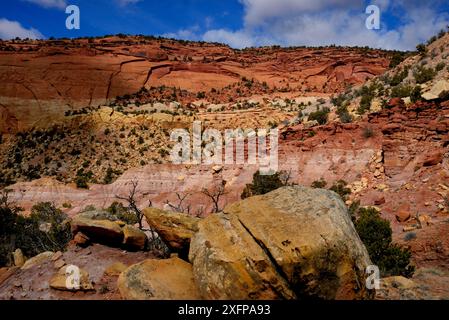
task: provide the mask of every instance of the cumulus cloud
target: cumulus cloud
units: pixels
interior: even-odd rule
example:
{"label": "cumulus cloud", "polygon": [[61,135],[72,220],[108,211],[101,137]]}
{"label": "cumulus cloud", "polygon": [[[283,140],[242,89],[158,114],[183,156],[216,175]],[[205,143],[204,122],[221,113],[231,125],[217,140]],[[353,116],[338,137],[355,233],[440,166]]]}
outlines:
{"label": "cumulus cloud", "polygon": [[[364,24],[368,16],[365,12],[366,4],[359,0],[252,0],[239,0],[244,7],[243,27],[238,30],[216,29],[208,30],[202,34],[193,33],[189,35],[189,39],[201,39],[207,41],[223,42],[237,48],[265,45],[277,44],[285,46],[295,46],[299,45],[316,46],[334,44],[338,45],[365,46],[388,49],[413,50],[417,44],[426,40],[449,24],[449,13],[438,11],[437,6],[443,1],[433,0],[433,7],[417,0],[374,0],[368,2],[379,6],[381,13],[381,30],[368,30]],[[397,22],[393,27],[387,24],[393,20],[383,18],[384,13],[393,16]]]}
{"label": "cumulus cloud", "polygon": [[45,8],[52,8],[65,9],[68,5],[66,1],[67,0],[24,0],[24,1],[36,4],[41,6]]}
{"label": "cumulus cloud", "polygon": [[36,29],[32,28],[28,29],[24,28],[19,22],[15,21],[11,21],[7,19],[2,18],[0,21],[0,39],[7,40],[12,39],[18,37],[23,39],[25,38],[36,39],[40,39],[44,38],[43,34]]}

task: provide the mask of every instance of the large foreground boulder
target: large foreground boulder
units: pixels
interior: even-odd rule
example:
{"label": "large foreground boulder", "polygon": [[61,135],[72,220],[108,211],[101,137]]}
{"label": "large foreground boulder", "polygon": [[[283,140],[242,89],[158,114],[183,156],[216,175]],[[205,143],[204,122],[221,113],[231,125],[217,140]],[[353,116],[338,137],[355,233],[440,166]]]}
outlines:
{"label": "large foreground boulder", "polygon": [[200,299],[199,293],[193,279],[192,268],[190,264],[178,258],[171,258],[162,260],[150,259],[131,266],[120,275],[118,281],[118,288],[123,299],[132,300],[195,300]]}
{"label": "large foreground boulder", "polygon": [[365,287],[365,271],[367,266],[371,264],[368,254],[355,229],[345,206],[337,194],[327,190],[315,189],[295,186],[281,188],[265,195],[249,198],[226,207],[223,213],[212,215],[199,223],[199,230],[192,239],[189,258],[193,265],[194,277],[203,298],[212,299],[288,299],[299,298],[342,299],[370,299],[375,293]]}
{"label": "large foreground boulder", "polygon": [[183,257],[188,255],[190,241],[193,235],[198,229],[198,223],[201,219],[182,213],[169,212],[155,208],[148,208],[143,211],[148,224],[154,229],[173,252],[177,252]]}

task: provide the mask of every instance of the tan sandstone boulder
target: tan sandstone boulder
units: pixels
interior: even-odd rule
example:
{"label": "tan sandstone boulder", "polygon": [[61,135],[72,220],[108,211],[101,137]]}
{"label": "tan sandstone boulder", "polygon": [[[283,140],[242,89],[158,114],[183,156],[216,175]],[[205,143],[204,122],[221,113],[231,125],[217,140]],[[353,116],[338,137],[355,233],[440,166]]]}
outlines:
{"label": "tan sandstone boulder", "polygon": [[96,220],[81,216],[75,216],[71,223],[72,233],[75,234],[81,232],[94,242],[102,243],[108,245],[120,245],[123,241],[123,232],[120,226],[116,223],[112,221],[106,220]]}
{"label": "tan sandstone boulder", "polygon": [[192,268],[190,264],[178,258],[171,258],[162,260],[153,259],[149,259],[137,264],[131,266],[120,275],[118,281],[118,288],[123,299],[130,300],[195,300],[200,299],[199,293],[193,279]]}
{"label": "tan sandstone boulder", "polygon": [[122,230],[123,230],[124,235],[123,244],[127,247],[132,248],[130,249],[142,250],[144,249],[146,244],[147,238],[146,234],[144,232],[137,228],[129,225],[125,225]]}
{"label": "tan sandstone boulder", "polygon": [[198,229],[198,223],[200,219],[186,214],[180,213],[170,212],[154,208],[146,208],[143,212],[148,223],[151,227],[155,229],[162,239],[173,251],[181,253],[181,255],[186,255],[189,249],[190,241],[193,235]]}
{"label": "tan sandstone boulder", "polygon": [[[79,268],[79,277],[73,277],[73,270],[67,269],[69,267],[67,266],[59,269],[59,270],[50,280],[49,284],[50,288],[57,290],[66,291],[89,291],[94,290],[93,285],[89,278],[89,274],[83,269]],[[75,282],[70,279],[78,279]]]}
{"label": "tan sandstone boulder", "polygon": [[345,206],[339,197],[331,191],[296,186],[281,188],[265,195],[249,198],[226,207],[223,213],[210,216],[199,223],[199,230],[192,239],[189,257],[192,263],[195,280],[203,297],[209,299],[273,299],[280,298],[365,299],[372,298],[374,293],[365,287],[365,271],[367,266],[371,264],[368,254],[355,229]]}
{"label": "tan sandstone boulder", "polygon": [[39,265],[41,265],[46,262],[50,261],[54,254],[54,252],[47,251],[39,254],[27,260],[21,268],[23,270],[27,270]]}

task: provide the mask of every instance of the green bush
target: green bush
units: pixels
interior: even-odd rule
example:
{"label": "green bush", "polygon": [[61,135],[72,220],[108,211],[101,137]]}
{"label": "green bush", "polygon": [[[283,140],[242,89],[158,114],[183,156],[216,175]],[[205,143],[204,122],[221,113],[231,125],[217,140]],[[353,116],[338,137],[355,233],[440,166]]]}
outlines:
{"label": "green bush", "polygon": [[436,69],[435,67],[436,72],[440,72],[439,71],[443,70],[446,65],[444,62],[441,62],[437,64]]}
{"label": "green bush", "polygon": [[112,203],[110,207],[106,209],[109,212],[117,218],[117,219],[122,221],[130,225],[134,225],[138,223],[139,223],[138,219],[135,213],[131,212],[128,208],[124,207],[122,203],[116,201]]}
{"label": "green bush", "polygon": [[413,74],[417,83],[420,84],[424,83],[433,79],[436,73],[432,68],[427,68],[423,66],[418,66],[416,70],[415,70]]}
{"label": "green bush", "polygon": [[66,215],[60,210],[50,203],[39,203],[32,208],[30,217],[26,217],[20,214],[21,209],[10,204],[3,200],[0,206],[0,266],[11,265],[13,262],[11,253],[19,247],[26,257],[32,257],[40,253],[47,251],[61,251],[65,249],[71,238],[70,224]]}
{"label": "green bush", "polygon": [[418,84],[418,86],[415,86],[411,92],[410,95],[411,102],[415,103],[416,102],[422,100],[421,92],[421,88]]}
{"label": "green bush", "polygon": [[363,95],[361,99],[360,105],[358,109],[357,108],[357,113],[361,115],[365,113],[366,113],[366,111],[370,110],[371,106],[371,103],[374,97],[371,95]]}
{"label": "green bush", "polygon": [[326,187],[327,183],[322,177],[320,180],[315,180],[317,181],[312,182],[311,187],[313,188],[324,189]]}
{"label": "green bush", "polygon": [[410,96],[413,89],[411,86],[407,85],[398,85],[394,87],[393,86],[391,93],[391,97],[393,98],[395,97],[402,98]]}
{"label": "green bush", "polygon": [[389,81],[390,86],[396,86],[398,85],[408,76],[409,72],[409,67],[406,67],[406,68],[398,70],[398,71]]}
{"label": "green bush", "polygon": [[427,49],[425,45],[423,44],[418,44],[416,47],[416,48],[419,54],[420,53],[421,55],[425,55],[427,51]]}
{"label": "green bush", "polygon": [[379,212],[373,208],[361,208],[358,212],[358,216],[355,222],[355,227],[362,241],[366,247],[373,263],[378,266],[381,272],[382,276],[401,275],[407,277],[411,277],[414,271],[414,267],[410,265],[411,252],[407,249],[403,249],[397,245],[392,243],[392,230],[389,221],[381,218]]}
{"label": "green bush", "polygon": [[337,111],[336,112],[339,117],[341,122],[344,123],[351,123],[353,120],[352,116],[349,113],[346,105],[342,105],[337,107]]}
{"label": "green bush", "polygon": [[277,189],[284,186],[288,185],[288,174],[283,171],[275,173],[271,175],[261,175],[259,171],[256,171],[253,176],[253,180],[251,184],[247,184],[241,195],[241,200],[249,197],[258,195],[262,195]]}
{"label": "green bush", "polygon": [[321,125],[323,125],[327,123],[328,119],[328,115],[330,111],[330,109],[326,107],[319,110],[318,110],[309,114],[308,119],[309,121],[313,121],[315,120]]}
{"label": "green bush", "polygon": [[346,201],[349,194],[350,195],[351,194],[351,190],[348,188],[347,187],[347,183],[343,180],[339,180],[333,184],[329,189],[335,192],[341,197],[343,201]]}

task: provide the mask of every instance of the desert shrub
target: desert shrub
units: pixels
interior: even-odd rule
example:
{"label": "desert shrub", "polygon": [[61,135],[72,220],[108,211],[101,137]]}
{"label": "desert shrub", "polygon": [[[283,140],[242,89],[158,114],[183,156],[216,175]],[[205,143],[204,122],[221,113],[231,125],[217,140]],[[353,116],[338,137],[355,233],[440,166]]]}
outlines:
{"label": "desert shrub", "polygon": [[415,103],[416,102],[422,100],[421,92],[421,88],[418,84],[418,86],[415,86],[411,92],[410,95],[411,102]]}
{"label": "desert shrub", "polygon": [[427,68],[423,66],[418,66],[414,72],[413,74],[415,79],[418,84],[420,84],[424,83],[433,79],[436,73],[432,68]]}
{"label": "desert shrub", "polygon": [[205,92],[198,92],[197,94],[197,98],[200,99],[204,99],[206,96]]}
{"label": "desert shrub", "polygon": [[77,175],[75,179],[75,183],[77,187],[78,188],[85,189],[89,189],[88,182],[92,179],[93,175],[92,171],[84,172],[84,170],[82,167],[81,169],[77,171]]}
{"label": "desert shrub", "polygon": [[118,219],[130,225],[134,225],[138,223],[139,222],[137,217],[135,213],[131,212],[127,207],[123,206],[123,204],[119,202],[116,201],[112,203],[110,207],[106,209],[106,210]]}
{"label": "desert shrub", "polygon": [[328,115],[330,111],[330,109],[326,107],[316,111],[309,114],[308,119],[309,121],[313,121],[315,120],[321,125],[323,125],[327,123],[328,119]]}
{"label": "desert shrub", "polygon": [[407,56],[407,54],[403,52],[401,52],[397,51],[399,52],[394,52],[391,58],[389,67],[392,68],[393,68],[400,64]]}
{"label": "desert shrub", "polygon": [[21,209],[9,203],[3,201],[0,205],[0,266],[10,265],[13,262],[11,253],[19,247],[26,257],[31,257],[46,251],[61,251],[65,249],[71,238],[70,224],[65,214],[50,203],[39,203],[32,208],[30,217],[26,217],[20,214]]}
{"label": "desert shrub", "polygon": [[351,123],[353,120],[352,116],[349,113],[346,105],[340,105],[342,106],[338,106],[336,112],[340,119],[342,123]]}
{"label": "desert shrub", "polygon": [[423,44],[418,44],[416,47],[417,50],[419,54],[424,55],[426,54],[427,50],[426,46]]}
{"label": "desert shrub", "polygon": [[402,98],[410,96],[413,89],[411,86],[407,85],[398,85],[394,87],[393,86],[391,93],[391,97],[393,98],[395,97]]}
{"label": "desert shrub", "polygon": [[244,199],[253,196],[266,194],[267,193],[289,184],[288,180],[290,176],[285,171],[277,172],[271,175],[261,175],[259,171],[256,171],[253,176],[252,184],[247,184],[241,195],[241,199]]}
{"label": "desert shrub", "polygon": [[435,68],[436,72],[438,72],[442,70],[443,70],[446,65],[444,62],[440,62],[440,64],[439,62]]}
{"label": "desert shrub", "polygon": [[400,275],[408,277],[412,276],[414,271],[414,267],[410,265],[411,252],[407,249],[402,248],[397,245],[392,243],[392,230],[390,226],[390,222],[381,218],[380,214],[375,208],[361,208],[358,212],[358,216],[355,222],[355,227],[362,241],[366,247],[373,263],[378,266],[381,272],[382,276]]}
{"label": "desert shrub", "polygon": [[324,189],[326,187],[327,183],[322,177],[320,180],[315,180],[317,181],[312,182],[311,187],[314,188]]}
{"label": "desert shrub", "polygon": [[116,177],[122,173],[120,170],[114,170],[110,165],[106,171],[105,177],[103,179],[103,183],[106,184],[111,184],[114,180]]}
{"label": "desert shrub", "polygon": [[398,70],[398,71],[389,81],[390,86],[396,86],[400,84],[408,75],[409,71],[409,69],[407,66],[406,68]]}
{"label": "desert shrub", "polygon": [[339,180],[333,184],[329,189],[335,192],[341,197],[343,201],[346,201],[349,194],[351,194],[351,190],[348,188],[347,187],[347,183],[343,180]]}
{"label": "desert shrub", "polygon": [[360,102],[359,108],[357,110],[357,114],[358,112],[361,116],[363,114],[370,109],[371,105],[371,103],[374,97],[371,95],[363,95]]}
{"label": "desert shrub", "polygon": [[346,99],[346,97],[342,94],[339,95],[331,98],[331,102],[334,106],[339,107],[343,105]]}

